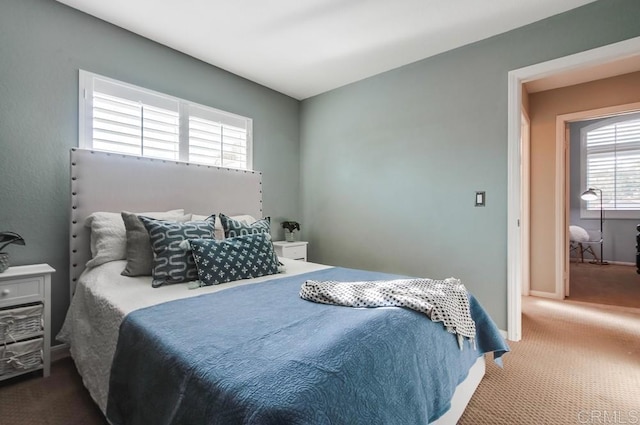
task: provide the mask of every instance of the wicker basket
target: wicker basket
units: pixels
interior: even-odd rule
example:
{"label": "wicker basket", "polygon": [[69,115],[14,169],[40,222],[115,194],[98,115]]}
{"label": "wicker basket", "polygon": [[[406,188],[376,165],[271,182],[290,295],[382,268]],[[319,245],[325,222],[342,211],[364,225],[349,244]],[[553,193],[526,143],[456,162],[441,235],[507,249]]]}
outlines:
{"label": "wicker basket", "polygon": [[8,344],[23,339],[41,334],[43,330],[43,305],[40,304],[31,306],[22,307],[5,310],[0,310],[0,344]]}
{"label": "wicker basket", "polygon": [[2,273],[6,271],[8,269],[9,265],[9,255],[6,253],[0,252],[0,273]]}
{"label": "wicker basket", "polygon": [[8,375],[20,371],[35,369],[41,366],[43,361],[43,338],[31,340],[0,346],[0,379],[4,375]]}

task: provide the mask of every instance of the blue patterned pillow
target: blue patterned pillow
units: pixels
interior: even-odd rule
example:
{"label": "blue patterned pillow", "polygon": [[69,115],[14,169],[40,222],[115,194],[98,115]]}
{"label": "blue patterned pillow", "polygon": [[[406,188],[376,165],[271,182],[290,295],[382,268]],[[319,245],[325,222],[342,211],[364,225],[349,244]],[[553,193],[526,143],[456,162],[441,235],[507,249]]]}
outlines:
{"label": "blue patterned pillow", "polygon": [[263,233],[270,234],[270,218],[266,217],[251,224],[246,223],[229,217],[224,214],[220,213],[219,216],[226,238],[254,234]]}
{"label": "blue patterned pillow", "polygon": [[139,216],[149,234],[154,256],[152,275],[152,287],[158,287],[164,284],[171,284],[197,280],[198,274],[192,254],[179,246],[182,241],[192,238],[214,238],[214,230],[215,216],[211,216],[205,220],[182,222],[158,220],[147,217]]}
{"label": "blue patterned pillow", "polygon": [[270,235],[262,233],[248,235],[229,238],[221,241],[213,239],[189,239],[196,264],[199,278],[203,285],[209,286],[232,281],[258,277],[278,273],[278,261],[272,244]]}

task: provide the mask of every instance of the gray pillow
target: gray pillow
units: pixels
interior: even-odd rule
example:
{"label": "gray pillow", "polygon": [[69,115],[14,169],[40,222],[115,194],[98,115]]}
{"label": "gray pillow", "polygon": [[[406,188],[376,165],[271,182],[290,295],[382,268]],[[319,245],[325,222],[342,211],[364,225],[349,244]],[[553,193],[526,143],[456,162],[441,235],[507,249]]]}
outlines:
{"label": "gray pillow", "polygon": [[[121,214],[126,230],[126,257],[127,263],[121,274],[125,276],[149,276],[152,274],[153,260],[153,252],[148,232],[144,225],[136,213],[123,211]],[[191,215],[171,216],[167,214],[165,217],[155,215],[153,218],[163,219],[162,218],[172,219],[177,222],[185,222],[191,220]]]}

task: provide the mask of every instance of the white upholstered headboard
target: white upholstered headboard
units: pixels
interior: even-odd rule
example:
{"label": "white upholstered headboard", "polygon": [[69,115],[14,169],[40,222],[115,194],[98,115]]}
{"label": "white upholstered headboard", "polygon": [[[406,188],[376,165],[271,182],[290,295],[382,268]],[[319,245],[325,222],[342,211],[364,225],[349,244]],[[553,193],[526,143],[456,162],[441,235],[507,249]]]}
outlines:
{"label": "white upholstered headboard", "polygon": [[137,157],[78,149],[71,149],[71,160],[70,288],[72,296],[77,280],[91,256],[90,247],[90,229],[84,226],[85,218],[95,211],[120,212],[124,210],[133,212],[160,211],[182,208],[188,213],[204,215],[223,213],[230,215],[248,214],[257,218],[262,217],[262,174],[257,172]]}

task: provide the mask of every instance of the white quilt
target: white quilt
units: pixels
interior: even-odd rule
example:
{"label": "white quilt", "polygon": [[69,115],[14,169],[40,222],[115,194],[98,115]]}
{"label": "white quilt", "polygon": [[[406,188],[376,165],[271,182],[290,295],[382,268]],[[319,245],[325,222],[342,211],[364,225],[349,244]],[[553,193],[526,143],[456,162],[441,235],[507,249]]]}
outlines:
{"label": "white quilt", "polygon": [[113,261],[85,271],[79,280],[64,323],[57,339],[69,344],[72,357],[87,389],[102,411],[106,412],[110,369],[117,342],[119,326],[125,316],[132,311],[172,300],[196,296],[214,292],[237,286],[257,283],[279,278],[329,268],[324,265],[281,258],[286,267],[286,272],[270,276],[189,290],[187,284],[168,285],[157,288],[151,288],[151,277],[126,277],[120,275],[127,261]]}

